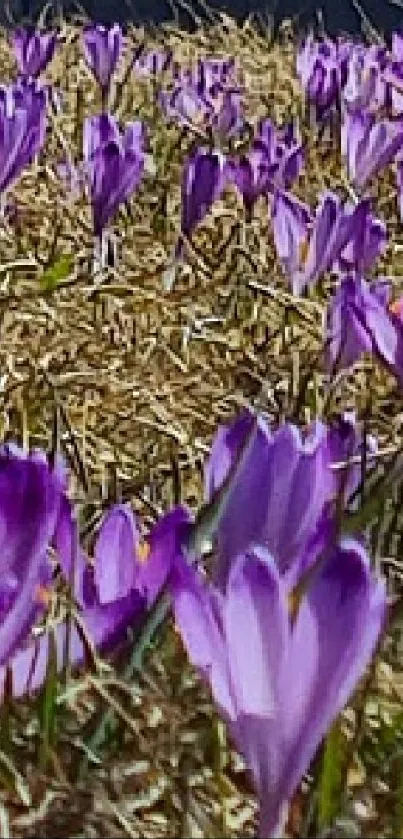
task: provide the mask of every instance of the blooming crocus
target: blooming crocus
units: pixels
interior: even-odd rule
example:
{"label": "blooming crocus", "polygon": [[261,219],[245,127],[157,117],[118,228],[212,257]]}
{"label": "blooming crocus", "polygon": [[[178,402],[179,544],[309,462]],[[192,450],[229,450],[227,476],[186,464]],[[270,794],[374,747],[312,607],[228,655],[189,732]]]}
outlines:
{"label": "blooming crocus", "polygon": [[45,69],[52,59],[54,54],[57,42],[57,34],[52,32],[43,33],[30,29],[20,29],[14,31],[12,35],[12,42],[19,72],[22,77],[34,79]]}
{"label": "blooming crocus", "polygon": [[310,35],[302,44],[297,54],[297,73],[299,77],[308,102],[312,104],[315,109],[316,119],[321,120],[326,118],[332,110],[340,101],[341,79],[340,75],[342,71],[338,54],[337,44],[329,39],[317,41]]}
{"label": "blooming crocus", "polygon": [[39,452],[27,454],[15,447],[6,445],[0,448],[0,509],[1,513],[0,592],[0,664],[6,664],[18,646],[27,636],[41,609],[41,590],[49,582],[50,570],[48,551],[54,536],[64,487],[59,471],[50,468],[44,455]]}
{"label": "blooming crocus", "polygon": [[123,41],[122,31],[119,25],[115,24],[110,28],[100,25],[90,25],[85,28],[83,34],[83,45],[85,58],[87,63],[94,75],[104,94],[108,91],[114,73],[122,51]]}
{"label": "blooming crocus", "polygon": [[176,257],[181,256],[183,251],[183,236],[189,239],[197,226],[205,217],[213,205],[220,197],[227,183],[228,175],[226,160],[225,156],[219,151],[211,151],[199,148],[194,151],[184,163],[182,175],[181,202],[181,223],[180,234],[176,249]]}
{"label": "blooming crocus", "polygon": [[219,140],[238,134],[243,124],[242,111],[242,97],[240,91],[236,89],[228,90],[217,89],[207,97],[204,93],[200,93],[191,85],[176,86],[170,93],[162,92],[160,96],[161,105],[167,117],[182,126],[200,133],[210,130]]}
{"label": "blooming crocus", "polygon": [[210,131],[218,141],[222,141],[239,133],[244,124],[243,115],[243,100],[242,91],[231,75],[235,66],[233,60],[216,60],[199,60],[195,69],[180,69],[174,72],[174,85],[172,90],[160,92],[160,103],[167,117],[171,120],[198,133]]}
{"label": "blooming crocus", "polygon": [[370,284],[363,278],[356,275],[345,275],[330,302],[328,310],[326,352],[329,366],[348,369],[365,353],[374,353],[380,360],[397,378],[403,384],[403,323],[387,303],[388,295],[388,285],[382,282]]}
{"label": "blooming crocus", "polygon": [[351,214],[351,227],[350,236],[337,261],[338,269],[343,272],[354,271],[361,275],[371,269],[377,259],[385,250],[388,237],[386,224],[380,219],[373,215],[370,199],[363,199],[354,205],[347,205],[347,212]]}
{"label": "blooming crocus", "polygon": [[388,106],[388,87],[384,75],[384,71],[387,65],[387,59],[386,52],[383,48],[376,45],[367,46],[362,44],[355,44],[350,53],[348,64],[347,80],[342,92],[342,99],[349,110],[358,110],[367,109],[376,111]]}
{"label": "blooming crocus", "polygon": [[272,223],[275,247],[280,261],[291,282],[293,294],[301,294],[304,289],[313,285],[323,273],[331,269],[337,270],[351,268],[358,271],[368,269],[385,246],[386,240],[386,229],[384,224],[372,215],[369,201],[362,201],[355,205],[350,203],[345,204],[337,195],[327,191],[322,197],[313,217],[309,207],[291,194],[280,190],[275,193],[272,210]]}
{"label": "blooming crocus", "polygon": [[273,191],[275,187],[282,189],[289,189],[297,178],[303,164],[303,148],[299,137],[291,124],[282,129],[276,129],[271,120],[266,119],[259,122],[254,140],[248,153],[229,161],[229,177],[235,184],[242,196],[247,216],[250,217],[255,203],[259,197]]}
{"label": "blooming crocus", "polygon": [[15,85],[0,89],[0,193],[2,193],[19,178],[24,168],[31,164],[43,145],[45,139],[46,125],[46,93],[34,84],[21,86]]}
{"label": "blooming crocus", "polygon": [[[346,538],[331,550],[328,559],[319,567],[293,616],[289,610],[289,591],[270,553],[259,546],[233,558],[224,591],[206,583],[198,572],[181,560],[174,565],[171,582],[175,620],[190,660],[209,684],[219,711],[226,721],[234,741],[244,757],[256,790],[260,807],[259,837],[283,836],[287,805],[307,770],[323,737],[348,700],[371,658],[384,622],[386,597],[384,584],[372,574],[367,554],[358,542]],[[287,510],[291,521],[294,510]]]}
{"label": "blooming crocus", "polygon": [[97,237],[101,237],[104,230],[115,214],[122,203],[128,200],[140,183],[144,168],[144,154],[143,147],[144,131],[142,123],[138,121],[129,124],[122,134],[114,118],[106,113],[100,116],[87,118],[84,124],[84,166],[89,183],[93,213],[94,232]]}
{"label": "blooming crocus", "polygon": [[[125,640],[129,627],[136,628],[150,605],[154,603],[166,581],[173,562],[181,550],[190,521],[189,514],[182,507],[174,508],[156,523],[147,541],[141,540],[135,519],[128,504],[116,504],[106,513],[96,538],[93,553],[94,561],[89,563],[79,543],[77,526],[71,505],[65,498],[58,517],[54,542],[64,576],[71,586],[72,594],[78,609],[78,615],[70,620],[63,620],[46,629],[34,640],[21,646],[7,662],[12,680],[12,694],[16,698],[39,689],[45,681],[52,647],[56,655],[55,665],[59,673],[68,662],[74,668],[86,661],[88,650],[91,644],[96,651],[107,652]],[[6,668],[0,666],[0,694],[4,691]]]}
{"label": "blooming crocus", "polygon": [[391,163],[403,146],[403,126],[401,122],[388,119],[380,119],[368,111],[356,111],[352,112],[346,112],[342,126],[341,139],[342,154],[346,161],[347,169],[350,180],[356,188],[363,189],[371,178]]}
{"label": "blooming crocus", "polygon": [[175,63],[173,66],[173,76],[177,84],[191,87],[199,93],[208,96],[212,95],[217,88],[221,89],[230,87],[237,86],[236,69],[235,59],[231,57],[222,58],[214,57],[208,58],[200,58],[190,66],[182,66]]}
{"label": "blooming crocus", "polygon": [[[221,588],[225,587],[228,572],[234,557],[245,552],[253,545],[260,545],[269,551],[289,586],[294,583],[301,572],[301,556],[308,566],[328,536],[323,524],[331,521],[334,500],[342,494],[346,508],[360,481],[360,468],[350,462],[352,457],[363,456],[364,439],[360,428],[353,415],[346,414],[329,425],[316,421],[303,432],[291,422],[273,430],[261,415],[257,418],[246,410],[230,423],[219,427],[214,438],[204,473],[205,497],[209,504],[224,490],[226,495],[214,536],[217,560],[214,567],[214,582]],[[366,439],[365,458],[376,450],[376,440]]]}
{"label": "blooming crocus", "polygon": [[217,551],[217,563],[215,569],[215,581],[220,587],[224,586],[233,557],[244,552],[253,544],[264,546],[274,558],[281,573],[293,579],[299,570],[298,559],[303,555],[305,560],[317,544],[320,527],[329,504],[338,494],[340,487],[340,473],[333,471],[333,463],[348,458],[360,450],[360,437],[353,427],[349,438],[336,427],[328,427],[320,422],[314,422],[303,435],[296,425],[287,423],[273,432],[261,416],[255,420],[249,412],[244,412],[232,424],[218,428],[205,469],[205,496],[210,501],[228,478],[256,422],[256,427],[228,496],[215,536]]}

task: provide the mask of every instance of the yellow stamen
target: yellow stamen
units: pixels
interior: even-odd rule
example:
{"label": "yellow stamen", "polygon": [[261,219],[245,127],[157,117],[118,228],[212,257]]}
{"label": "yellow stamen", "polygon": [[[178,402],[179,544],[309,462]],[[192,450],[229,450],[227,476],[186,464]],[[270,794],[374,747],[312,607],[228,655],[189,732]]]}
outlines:
{"label": "yellow stamen", "polygon": [[144,563],[148,560],[150,553],[150,546],[148,542],[141,540],[138,546],[137,553],[137,558],[140,563]]}

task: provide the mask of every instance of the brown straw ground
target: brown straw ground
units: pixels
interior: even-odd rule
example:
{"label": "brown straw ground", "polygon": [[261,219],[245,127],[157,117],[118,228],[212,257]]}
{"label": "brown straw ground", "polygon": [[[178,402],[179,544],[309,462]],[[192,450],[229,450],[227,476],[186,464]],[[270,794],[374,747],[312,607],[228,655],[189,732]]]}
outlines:
{"label": "brown straw ground", "polygon": [[[197,56],[234,54],[245,90],[249,119],[269,115],[279,122],[305,112],[294,68],[295,44],[286,29],[275,44],[260,37],[248,23],[242,29],[226,18],[221,25],[189,35],[166,27],[153,40],[137,29],[130,32],[112,104],[124,123],[136,117],[145,120],[157,174],[147,174],[138,194],[115,220],[117,259],[115,267],[93,279],[91,217],[87,200],[74,198],[56,175],[67,149],[79,161],[84,117],[99,110],[98,94],[80,53],[78,29],[65,26],[65,41],[52,65],[49,77],[60,89],[64,112],[52,116],[45,151],[14,189],[0,232],[0,418],[2,437],[63,452],[72,469],[71,493],[81,507],[98,508],[117,497],[131,501],[146,531],[159,514],[180,501],[195,509],[202,500],[202,467],[217,425],[250,403],[264,409],[276,422],[288,417],[306,424],[316,415],[354,408],[379,438],[380,448],[392,453],[401,447],[402,401],[393,381],[367,358],[330,393],[321,355],[325,302],[329,289],[325,284],[306,300],[293,300],[275,257],[269,219],[263,203],[257,207],[252,223],[245,225],[239,199],[231,191],[216,205],[198,231],[171,293],[164,292],[163,277],[171,258],[178,229],[180,165],[194,139],[165,124],[153,100],[153,84],[126,73],[131,48],[145,38],[148,49],[158,42],[174,49],[176,59],[187,63]],[[57,736],[38,768],[41,705],[36,700],[4,707],[5,733],[0,744],[0,835],[5,836],[253,836],[255,804],[242,764],[226,740],[224,728],[214,714],[208,694],[185,661],[177,636],[170,628],[161,634],[144,670],[128,685],[119,678],[123,662],[72,677],[58,699]],[[384,829],[383,817],[396,793],[391,777],[374,770],[371,734],[395,718],[399,707],[398,669],[385,662],[372,674],[377,690],[371,706],[345,714],[351,745],[346,809],[367,836]],[[324,187],[347,189],[335,140],[317,140],[304,124],[308,160],[295,192],[313,204]],[[380,272],[395,277],[396,296],[401,292],[399,236],[393,175],[389,174],[376,185],[378,206],[388,222],[392,240]],[[114,706],[120,726],[98,757],[85,751],[101,710]],[[0,39],[1,79],[11,80],[15,67],[5,36]],[[293,804],[289,829],[296,836],[308,826],[301,819],[304,789]],[[397,521],[387,556],[394,560],[399,556],[401,526]],[[371,758],[365,766],[354,746],[357,732]],[[67,267],[58,283],[53,276],[61,259]]]}

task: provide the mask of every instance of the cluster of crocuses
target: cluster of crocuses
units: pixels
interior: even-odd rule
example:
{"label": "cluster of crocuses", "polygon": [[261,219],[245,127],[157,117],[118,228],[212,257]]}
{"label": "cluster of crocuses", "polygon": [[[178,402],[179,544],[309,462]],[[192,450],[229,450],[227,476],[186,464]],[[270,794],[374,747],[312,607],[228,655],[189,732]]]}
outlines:
{"label": "cluster of crocuses", "polygon": [[[400,301],[391,301],[392,284],[385,278],[368,281],[366,274],[386,243],[386,230],[381,222],[371,218],[368,199],[357,200],[355,206],[346,212],[350,220],[344,220],[339,201],[335,196],[324,196],[313,223],[308,207],[288,198],[286,211],[280,198],[281,216],[278,221],[277,241],[284,264],[293,277],[293,289],[299,292],[306,283],[310,284],[321,272],[332,270],[338,274],[338,285],[329,305],[327,321],[327,355],[331,366],[350,367],[364,352],[373,352],[403,383],[403,332]],[[399,89],[403,75],[403,36],[394,32],[390,53],[386,48],[348,42],[344,39],[338,41],[306,39],[297,56],[297,70],[307,97],[316,107],[317,116],[322,119],[336,104],[341,110],[341,151],[350,183],[361,195],[372,179],[394,160],[397,165],[398,204],[402,209],[403,161],[403,123],[402,98]],[[301,272],[301,252],[305,270]]]}
{"label": "cluster of crocuses", "polygon": [[291,123],[277,130],[271,119],[262,119],[257,124],[248,152],[240,155],[223,153],[219,147],[211,149],[203,147],[196,148],[183,165],[182,183],[181,230],[177,253],[182,253],[183,245],[183,237],[190,238],[195,229],[222,194],[227,187],[234,187],[241,197],[245,212],[245,220],[250,222],[254,207],[259,198],[264,198],[269,203],[278,189],[288,189],[299,175],[303,162],[303,147],[295,125]]}
{"label": "cluster of crocuses", "polygon": [[334,41],[328,38],[316,41],[311,35],[303,42],[297,56],[297,71],[307,100],[315,110],[316,118],[321,122],[335,110],[342,115],[341,146],[349,177],[355,188],[362,190],[374,175],[383,169],[396,158],[400,159],[403,144],[403,37],[400,33],[393,33],[390,53],[386,47],[353,42],[342,39]]}
{"label": "cluster of crocuses", "polygon": [[[107,109],[113,77],[121,58],[124,44],[123,34],[118,24],[110,28],[98,25],[84,28],[82,39],[85,60],[101,88],[103,109],[102,116],[87,118],[84,128],[83,163],[77,165],[69,158],[59,166],[59,172],[74,197],[80,194],[85,185],[89,187],[96,240],[96,251],[102,266],[105,249],[104,231],[121,205],[129,199],[139,184],[144,168],[144,144],[145,130],[138,121],[121,130],[115,118]],[[152,77],[171,69],[171,83],[170,89],[159,91],[159,103],[167,119],[191,130],[217,146],[240,131],[243,125],[242,91],[236,81],[234,60],[230,59],[211,59],[199,60],[194,68],[183,68],[173,63],[171,53],[163,50],[149,52],[142,47],[133,54],[129,69],[139,76]],[[200,149],[185,163],[183,176],[181,240],[176,252],[180,253],[182,239],[190,234],[222,191],[222,160],[219,153]],[[26,77],[34,77],[43,69],[52,57],[56,43],[55,37],[31,31],[19,31],[13,40],[20,72]],[[205,193],[200,196],[200,173]],[[204,186],[204,174],[208,179]]]}
{"label": "cluster of crocuses", "polygon": [[398,96],[399,84],[403,69],[403,39],[399,33],[393,33],[390,52],[386,46],[372,44],[368,45],[342,37],[334,40],[328,37],[317,39],[310,35],[301,43],[297,56],[297,73],[308,101],[313,107],[317,119],[323,121],[334,109],[339,111],[344,107],[356,109],[368,109],[375,113],[385,112],[399,117],[402,113],[401,102]]}
{"label": "cluster of crocuses", "polygon": [[[347,507],[360,482],[363,441],[353,416],[345,416],[329,428],[318,420],[303,432],[289,422],[274,430],[264,419],[245,412],[229,425],[218,429],[205,470],[206,503],[215,513],[203,519],[215,522],[207,537],[215,556],[212,580],[203,571],[202,539],[195,537],[201,522],[181,506],[168,511],[144,538],[128,504],[116,504],[104,515],[89,558],[81,546],[74,508],[68,498],[64,468],[58,460],[52,468],[42,453],[27,454],[9,445],[0,450],[1,563],[0,608],[0,673],[2,690],[7,676],[15,697],[37,690],[45,682],[51,649],[59,671],[67,661],[74,667],[85,662],[89,649],[106,650],[121,642],[130,626],[135,630],[164,587],[170,591],[176,622],[190,660],[210,685],[213,698],[246,762],[259,799],[261,837],[280,835],[289,802],[326,732],[350,696],[370,660],[384,624],[386,603],[384,583],[373,574],[363,538],[340,537],[340,510]],[[55,581],[55,564],[69,589],[69,615],[52,624],[43,620]],[[30,637],[31,629],[41,619],[43,627]],[[365,456],[370,459],[374,441]]]}

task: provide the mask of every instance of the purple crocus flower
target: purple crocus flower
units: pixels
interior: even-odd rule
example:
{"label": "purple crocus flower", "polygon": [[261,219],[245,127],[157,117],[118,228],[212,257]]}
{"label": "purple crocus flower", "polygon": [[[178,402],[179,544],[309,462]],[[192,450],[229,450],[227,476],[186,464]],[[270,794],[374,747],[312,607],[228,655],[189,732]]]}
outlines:
{"label": "purple crocus flower", "polygon": [[220,58],[214,57],[208,58],[200,58],[190,67],[185,65],[185,67],[175,64],[173,68],[173,74],[177,83],[186,86],[190,85],[200,94],[204,94],[208,96],[212,95],[217,88],[220,89],[236,86],[236,63],[233,57]]}
{"label": "purple crocus flower", "polygon": [[170,93],[162,92],[160,98],[161,105],[167,117],[180,125],[191,129],[198,133],[210,130],[219,138],[225,138],[238,134],[243,124],[242,111],[242,97],[240,91],[236,89],[227,90],[217,89],[207,97],[204,93],[200,93],[192,86],[177,85]]}
{"label": "purple crocus flower", "polygon": [[289,613],[289,591],[272,557],[266,550],[256,547],[243,554],[234,556],[224,590],[206,584],[201,575],[182,560],[175,564],[171,579],[175,619],[191,662],[210,685],[214,699],[238,748],[244,756],[258,796],[260,807],[259,837],[283,836],[288,803],[308,768],[323,737],[348,700],[371,658],[384,622],[386,601],[384,585],[373,576],[367,554],[358,542],[346,538],[332,552],[314,577],[294,616]]}
{"label": "purple crocus flower", "polygon": [[139,185],[144,169],[144,153],[143,149],[144,131],[141,121],[130,123],[122,135],[113,117],[105,113],[100,116],[87,118],[84,124],[84,165],[89,183],[93,212],[94,232],[97,237],[101,237],[103,231],[117,211],[121,203],[127,201]]}
{"label": "purple crocus flower", "polygon": [[176,250],[176,256],[181,257],[183,250],[183,236],[189,239],[197,226],[205,217],[213,205],[220,197],[226,185],[228,178],[228,170],[225,156],[220,151],[211,151],[199,148],[194,151],[184,163],[182,177],[181,231]]}
{"label": "purple crocus flower", "polygon": [[41,609],[41,589],[50,581],[50,567],[47,553],[54,536],[64,487],[59,472],[50,468],[44,455],[38,452],[27,454],[15,447],[5,445],[0,448],[0,505],[2,526],[1,530],[0,589],[0,664],[5,665],[18,646],[27,636]]}
{"label": "purple crocus flower", "polygon": [[2,193],[19,178],[24,168],[30,165],[40,150],[45,140],[46,122],[46,95],[45,91],[33,84],[4,87],[0,89],[0,192]]}
{"label": "purple crocus flower", "polygon": [[331,269],[338,270],[342,269],[367,270],[386,245],[386,226],[372,215],[369,200],[362,201],[355,205],[343,203],[337,195],[327,191],[322,197],[313,218],[309,207],[291,194],[278,190],[274,197],[272,212],[272,221],[274,241],[278,257],[291,281],[293,293],[300,294],[308,286],[312,286],[322,274]]}
{"label": "purple crocus flower", "polygon": [[12,36],[12,42],[19,72],[22,77],[27,78],[36,78],[45,69],[52,59],[54,54],[57,42],[57,37],[56,33],[43,33],[30,29],[20,29],[15,30]]}
{"label": "purple crocus flower", "polygon": [[385,250],[388,238],[387,227],[384,222],[373,215],[370,199],[363,199],[354,205],[347,205],[347,212],[351,214],[351,234],[337,261],[338,268],[341,272],[352,271],[362,274],[370,270],[378,258]]}
{"label": "purple crocus flower", "polygon": [[241,88],[235,83],[232,76],[235,65],[233,60],[219,60],[207,59],[197,63],[195,70],[179,69],[174,74],[174,88],[169,91],[162,91],[160,95],[160,103],[167,117],[181,125],[199,133],[210,131],[220,140],[237,135],[243,126],[243,100]]}
{"label": "purple crocus flower", "polygon": [[83,48],[86,61],[101,88],[104,93],[109,89],[113,73],[114,73],[122,51],[123,41],[122,31],[119,25],[115,24],[110,28],[100,25],[90,25],[85,28],[83,34]]}
{"label": "purple crocus flower", "polygon": [[270,119],[266,119],[259,122],[254,140],[248,153],[229,162],[229,174],[242,196],[247,216],[250,217],[255,203],[259,197],[273,191],[275,187],[282,189],[289,189],[297,178],[303,164],[303,146],[292,124],[277,131]]}
{"label": "purple crocus flower", "polygon": [[389,289],[387,283],[383,282],[370,284],[363,278],[356,275],[345,275],[329,304],[327,324],[327,358],[329,366],[348,369],[366,352],[374,353],[389,370],[403,383],[403,322],[388,304]]}
{"label": "purple crocus flower", "polygon": [[389,94],[387,83],[384,76],[384,71],[387,65],[387,58],[386,51],[381,47],[374,45],[368,46],[361,44],[355,44],[351,51],[348,64],[347,80],[342,92],[342,97],[345,104],[350,111],[366,109],[377,111],[388,105]]}
{"label": "purple crocus flower", "polygon": [[[71,585],[74,598],[78,606],[82,632],[72,619],[70,626],[64,620],[43,633],[34,641],[19,648],[8,663],[12,678],[12,691],[15,698],[39,689],[45,682],[53,634],[56,651],[56,666],[59,673],[66,664],[66,650],[68,650],[68,661],[73,668],[81,665],[86,659],[86,644],[83,636],[99,651],[108,651],[124,640],[128,629],[138,625],[147,607],[152,605],[166,581],[176,554],[180,552],[185,533],[190,521],[188,513],[182,508],[174,508],[155,525],[147,542],[142,542],[130,507],[124,503],[116,505],[106,514],[95,542],[93,564],[88,563],[78,541],[77,527],[70,504],[64,498],[65,504],[61,507],[54,540],[64,575]],[[4,689],[6,667],[0,667],[0,696]]]}
{"label": "purple crocus flower", "polygon": [[307,99],[314,106],[317,121],[325,119],[335,107],[339,105],[341,85],[341,68],[336,43],[327,38],[317,42],[310,35],[302,44],[297,55],[297,72]]}
{"label": "purple crocus flower", "polygon": [[342,155],[346,159],[348,174],[352,182],[358,189],[362,189],[374,175],[378,173],[392,162],[403,146],[403,126],[401,122],[388,119],[380,119],[367,111],[346,112],[342,126],[341,141]]}

